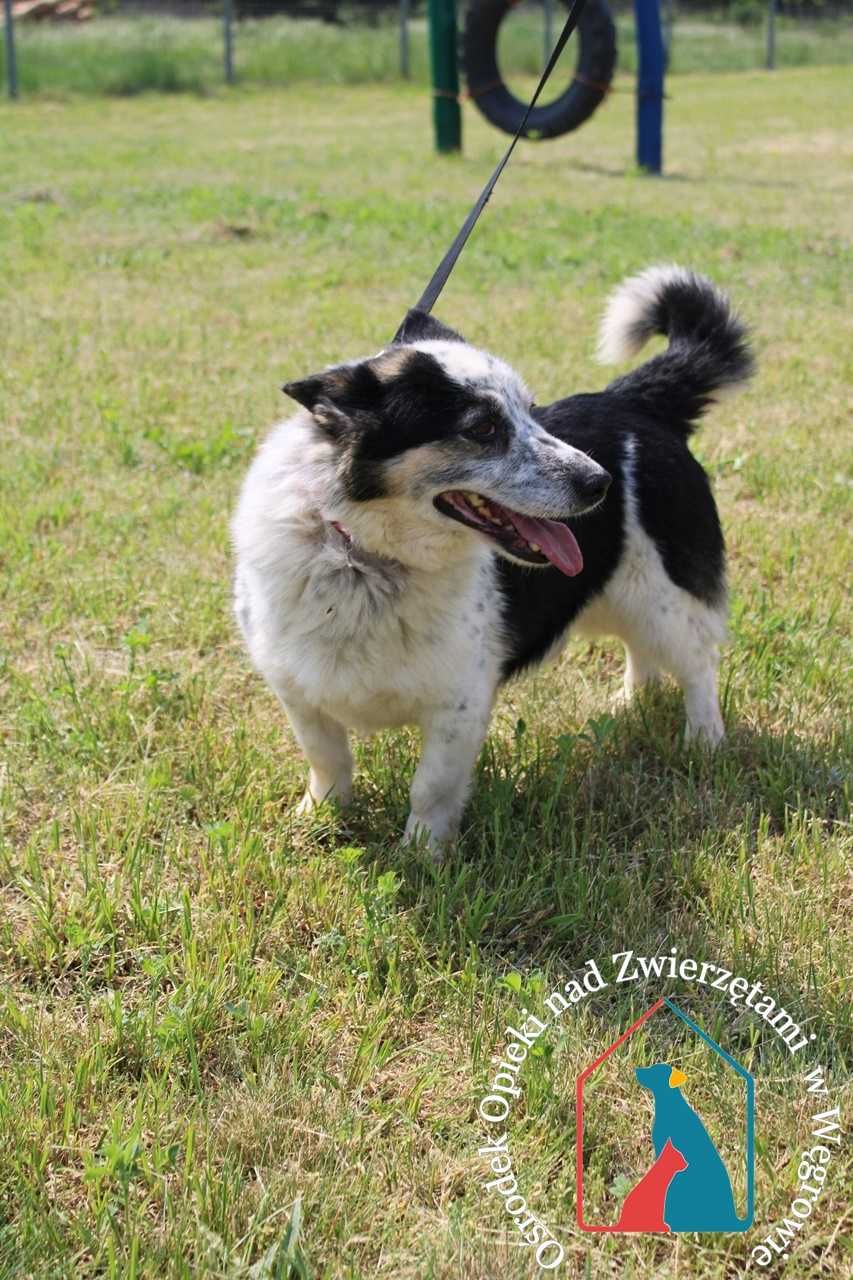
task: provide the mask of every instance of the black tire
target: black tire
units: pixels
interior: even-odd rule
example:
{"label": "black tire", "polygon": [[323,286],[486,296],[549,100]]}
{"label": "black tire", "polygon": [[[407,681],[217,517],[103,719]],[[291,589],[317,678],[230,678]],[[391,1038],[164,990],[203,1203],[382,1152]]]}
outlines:
{"label": "black tire", "polygon": [[[532,140],[554,138],[575,129],[590,117],[606,95],[615,69],[617,50],[615,25],[606,0],[587,0],[577,30],[579,45],[575,75],[568,87],[557,99],[533,109],[523,135]],[[512,0],[471,0],[465,23],[463,50],[464,69],[469,93],[478,109],[494,125],[508,134],[516,134],[527,105],[512,94],[502,80],[497,58],[497,41],[500,24],[513,6]]]}

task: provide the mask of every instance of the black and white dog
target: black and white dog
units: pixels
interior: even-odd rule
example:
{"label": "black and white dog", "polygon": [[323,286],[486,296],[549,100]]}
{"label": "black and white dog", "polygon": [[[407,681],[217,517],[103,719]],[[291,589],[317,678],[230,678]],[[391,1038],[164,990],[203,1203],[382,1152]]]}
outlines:
{"label": "black and white dog", "polygon": [[251,465],[233,522],[236,614],[254,664],[280,698],[311,768],[302,810],[331,797],[345,803],[351,796],[352,762],[346,730],[369,732],[407,722],[423,729],[424,749],[412,783],[406,838],[425,837],[434,850],[455,833],[500,682],[559,650],[570,630],[619,636],[626,647],[625,695],[662,672],[671,672],[685,693],[688,735],[715,744],[724,735],[716,688],[718,649],[727,629],[724,542],[707,477],[686,446],[695,423],[715,395],[750,376],[752,362],[744,328],[711,282],[677,267],[656,267],[623,283],[609,301],[602,325],[599,353],[604,360],[624,359],[656,332],[668,336],[668,348],[600,393],[578,395],[537,407],[516,372],[425,315],[411,312],[399,342],[368,359],[342,365],[284,387],[303,408],[273,430]]}

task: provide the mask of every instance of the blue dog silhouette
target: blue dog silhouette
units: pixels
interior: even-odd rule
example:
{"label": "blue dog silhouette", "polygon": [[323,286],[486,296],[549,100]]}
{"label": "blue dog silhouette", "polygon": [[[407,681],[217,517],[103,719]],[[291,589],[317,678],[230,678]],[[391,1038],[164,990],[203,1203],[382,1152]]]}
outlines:
{"label": "blue dog silhouette", "polygon": [[687,1168],[675,1174],[668,1187],[664,1209],[664,1220],[672,1232],[731,1232],[745,1229],[748,1221],[737,1217],[728,1172],[700,1117],[682,1095],[681,1086],[687,1079],[684,1073],[661,1061],[653,1066],[636,1068],[635,1073],[638,1082],[652,1093],[655,1107],[652,1129],[652,1144],[657,1158],[669,1140],[687,1163]]}

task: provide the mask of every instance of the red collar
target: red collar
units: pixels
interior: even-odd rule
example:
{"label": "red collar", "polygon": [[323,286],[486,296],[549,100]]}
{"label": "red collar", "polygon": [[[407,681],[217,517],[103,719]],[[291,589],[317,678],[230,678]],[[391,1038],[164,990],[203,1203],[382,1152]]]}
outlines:
{"label": "red collar", "polygon": [[338,521],[333,520],[329,522],[335,530],[341,534],[348,546],[351,546],[353,542],[352,536],[346,528]]}
{"label": "red collar", "polygon": [[[330,520],[326,523],[340,534],[344,542],[346,553],[347,564],[353,567],[351,556],[356,546],[354,537],[350,532],[340,521]],[[397,565],[402,566],[399,562],[390,557],[383,556],[379,553],[368,553],[361,547],[359,554],[359,560],[377,560],[388,565]]]}

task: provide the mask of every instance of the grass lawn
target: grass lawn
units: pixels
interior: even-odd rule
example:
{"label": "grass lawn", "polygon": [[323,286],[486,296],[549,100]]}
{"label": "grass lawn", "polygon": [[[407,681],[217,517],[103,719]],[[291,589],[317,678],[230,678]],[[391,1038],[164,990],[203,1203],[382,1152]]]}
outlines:
{"label": "grass lawn", "polygon": [[[507,1280],[530,1275],[533,1262],[485,1177],[478,1109],[508,1022],[595,957],[680,950],[763,982],[815,1040],[795,1059],[767,1028],[683,983],[613,986],[579,1006],[526,1071],[525,1092],[508,1128],[521,1188],[567,1250],[561,1274],[591,1277],[735,1277],[796,1194],[799,1153],[813,1142],[802,1073],[821,1063],[839,1100],[850,1042],[846,765],[850,758],[848,652],[850,340],[851,79],[843,67],[671,79],[663,181],[632,174],[632,96],[617,93],[576,136],[520,149],[443,298],[439,315],[517,364],[540,400],[603,384],[591,350],[605,293],[626,273],[663,259],[686,262],[728,287],[754,330],[760,370],[749,392],[713,411],[694,446],[713,476],[730,548],[732,635],[721,676],[729,738],[713,760],[682,749],[680,699],[664,688],[624,715],[609,711],[623,663],[615,643],[573,644],[556,667],[506,689],[483,755],[460,849],[439,869],[397,846],[417,744],[405,731],[358,745],[358,799],[346,818],[292,819],[304,771],[272,697],[246,666],[229,613],[228,517],[249,455],[284,406],[280,382],[382,346],[419,292],[504,143],[469,110],[463,159],[433,156],[426,96],[415,87],[305,88],[207,99],[153,97],[1,106],[0,622],[0,1276],[7,1277],[181,1276]],[[745,1236],[588,1236],[575,1227],[574,1076],[656,997],[668,991],[757,1076],[756,1226]],[[850,1276],[849,1224],[840,1154],[835,1149],[823,1192],[774,1276]],[[647,1164],[648,1134],[624,1108],[588,1154],[590,1191],[602,1204]]]}
{"label": "grass lawn", "polygon": [[[16,28],[21,93],[25,95],[111,94],[126,95],[146,91],[208,93],[221,91],[223,80],[222,23],[216,18],[187,20],[172,17],[106,16],[78,27],[46,23],[19,23]],[[282,87],[300,83],[369,84],[400,79],[399,37],[396,14],[389,12],[373,27],[356,22],[339,26],[313,21],[279,18],[242,22],[235,25],[235,69],[239,83]],[[675,24],[670,67],[675,73],[738,70],[764,67],[767,36],[762,22],[743,25],[709,14],[702,16],[679,16]],[[778,67],[853,63],[853,24],[849,19],[815,20],[778,18],[776,52]],[[518,77],[540,72],[543,60],[544,28],[542,11],[524,7],[512,13],[500,27],[499,64],[514,88]],[[413,80],[425,85],[429,73],[426,17],[417,16],[409,23],[410,69]],[[619,69],[630,74],[637,67],[633,16],[628,12],[617,15]],[[5,64],[0,57],[0,90],[5,89]],[[563,19],[559,5],[554,20],[556,34]],[[567,65],[573,66],[576,53],[566,54]]]}

